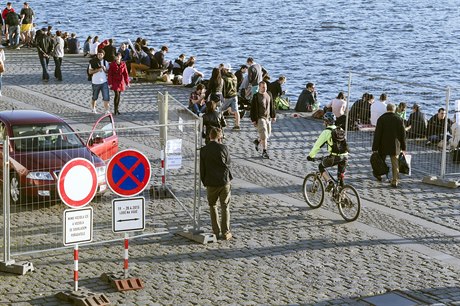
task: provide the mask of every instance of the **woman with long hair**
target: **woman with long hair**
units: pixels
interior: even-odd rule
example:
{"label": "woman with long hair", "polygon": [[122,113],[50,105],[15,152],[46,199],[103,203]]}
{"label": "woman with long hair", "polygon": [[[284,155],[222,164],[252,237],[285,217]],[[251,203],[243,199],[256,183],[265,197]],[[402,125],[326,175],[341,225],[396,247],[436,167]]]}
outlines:
{"label": "woman with long hair", "polygon": [[[208,100],[209,95],[214,94],[218,95],[221,101],[223,100],[222,94],[223,88],[223,81],[221,75],[221,70],[218,68],[213,68],[211,77],[208,83],[207,88],[206,97],[204,97]],[[218,108],[221,105],[217,105]]]}
{"label": "woman with long hair", "polygon": [[122,61],[122,55],[119,51],[116,55],[115,60],[110,64],[108,74],[108,80],[109,88],[114,91],[114,115],[120,115],[119,106],[121,94],[126,88],[126,87],[130,87],[129,81],[129,77],[126,65],[126,63]]}

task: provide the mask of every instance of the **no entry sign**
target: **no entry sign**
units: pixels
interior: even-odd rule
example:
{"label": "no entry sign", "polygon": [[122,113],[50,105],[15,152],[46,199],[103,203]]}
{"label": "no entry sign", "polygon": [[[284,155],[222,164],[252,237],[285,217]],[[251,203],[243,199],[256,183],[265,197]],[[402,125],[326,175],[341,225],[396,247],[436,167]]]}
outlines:
{"label": "no entry sign", "polygon": [[62,168],[58,178],[58,193],[62,201],[68,206],[72,208],[79,208],[84,206],[91,202],[97,191],[97,176],[95,166],[88,160],[81,158],[75,158],[66,163],[63,168]]}
{"label": "no entry sign", "polygon": [[146,156],[136,150],[128,149],[130,150],[125,150],[118,153],[112,157],[108,164],[106,174],[106,180],[110,189],[116,194],[123,197],[128,197],[137,195],[145,189],[150,181],[151,171],[150,163]]}

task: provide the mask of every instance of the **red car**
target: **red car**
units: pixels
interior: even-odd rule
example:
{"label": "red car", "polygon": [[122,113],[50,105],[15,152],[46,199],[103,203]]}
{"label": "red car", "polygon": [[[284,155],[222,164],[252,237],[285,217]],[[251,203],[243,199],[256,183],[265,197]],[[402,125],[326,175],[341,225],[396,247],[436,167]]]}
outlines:
{"label": "red car", "polygon": [[37,202],[59,199],[56,187],[58,176],[61,169],[68,161],[74,158],[84,158],[90,161],[95,165],[98,178],[98,194],[103,193],[107,188],[105,177],[106,166],[105,161],[109,160],[118,150],[118,137],[114,128],[113,118],[111,114],[106,115],[98,119],[86,142],[62,119],[57,116],[42,111],[24,110],[0,111],[0,144],[1,174],[0,179],[3,184],[3,147],[6,136],[10,136],[9,149],[10,173],[9,183],[11,205],[26,201]]}

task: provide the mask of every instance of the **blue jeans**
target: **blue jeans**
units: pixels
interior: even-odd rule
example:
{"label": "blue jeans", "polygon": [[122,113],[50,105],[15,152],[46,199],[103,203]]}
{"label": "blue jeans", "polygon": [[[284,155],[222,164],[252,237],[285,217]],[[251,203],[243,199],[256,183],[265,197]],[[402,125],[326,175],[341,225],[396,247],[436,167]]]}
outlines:
{"label": "blue jeans", "polygon": [[13,27],[9,27],[9,38],[8,36],[10,46],[15,46],[19,45],[20,35],[20,27],[18,26],[11,26]]}
{"label": "blue jeans", "polygon": [[48,66],[49,62],[49,57],[44,57],[40,52],[39,54],[40,64],[41,64],[43,72],[42,73],[42,79],[45,80],[49,80]]}
{"label": "blue jeans", "polygon": [[92,97],[93,101],[95,101],[98,99],[99,93],[100,92],[102,92],[102,97],[103,101],[109,101],[109,90],[108,83],[106,82],[102,84],[92,84],[92,88],[93,92]]}

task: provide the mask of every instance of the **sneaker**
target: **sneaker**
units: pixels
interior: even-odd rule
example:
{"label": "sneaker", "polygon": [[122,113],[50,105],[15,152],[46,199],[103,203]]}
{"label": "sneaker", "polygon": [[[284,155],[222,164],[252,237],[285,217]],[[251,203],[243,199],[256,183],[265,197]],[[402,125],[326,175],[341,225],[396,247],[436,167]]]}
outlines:
{"label": "sneaker", "polygon": [[231,232],[227,231],[229,232],[224,233],[222,238],[224,239],[222,240],[231,240],[233,236]]}
{"label": "sneaker", "polygon": [[94,109],[93,107],[92,111],[94,114],[98,114],[98,113],[95,107]]}
{"label": "sneaker", "polygon": [[268,151],[263,151],[262,156],[262,158],[267,159],[269,159],[270,158],[267,152]]}
{"label": "sneaker", "polygon": [[329,192],[333,189],[334,185],[333,181],[329,181],[327,186],[326,187],[325,191],[328,192]]}
{"label": "sneaker", "polygon": [[110,111],[108,110],[106,111],[105,112],[106,115],[110,114]]}
{"label": "sneaker", "polygon": [[391,187],[393,188],[397,188],[398,186],[398,184],[396,183],[391,183]]}
{"label": "sneaker", "polygon": [[231,129],[237,131],[241,130],[240,126],[235,126]]}
{"label": "sneaker", "polygon": [[381,182],[382,180],[381,176],[377,175],[373,173],[373,175],[377,180],[377,181]]}
{"label": "sneaker", "polygon": [[258,139],[254,140],[253,142],[255,146],[255,150],[258,151],[259,151],[259,143],[260,143]]}

